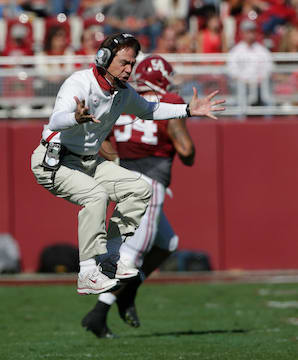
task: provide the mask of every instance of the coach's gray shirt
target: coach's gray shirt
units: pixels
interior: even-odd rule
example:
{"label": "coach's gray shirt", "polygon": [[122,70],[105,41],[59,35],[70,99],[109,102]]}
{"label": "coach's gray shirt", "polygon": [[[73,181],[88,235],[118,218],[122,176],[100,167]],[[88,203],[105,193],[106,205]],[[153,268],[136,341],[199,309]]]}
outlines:
{"label": "coach's gray shirt", "polygon": [[[51,141],[60,142],[73,152],[82,155],[92,155],[98,152],[102,143],[108,135],[119,116],[123,113],[129,114],[133,114],[142,119],[151,120],[162,120],[166,119],[186,117],[186,104],[175,104],[148,102],[142,97],[128,84],[126,88],[119,88],[112,94],[108,91],[103,90],[98,83],[93,73],[93,69],[88,69],[75,72],[68,78],[65,81],[58,92],[53,112],[48,123],[45,127],[42,135],[45,140],[52,134]],[[75,95],[80,101],[84,100],[89,109],[89,113],[94,115],[101,123],[95,123],[91,121],[83,124],[78,124],[75,118],[75,112],[77,107],[77,103],[74,99]]]}

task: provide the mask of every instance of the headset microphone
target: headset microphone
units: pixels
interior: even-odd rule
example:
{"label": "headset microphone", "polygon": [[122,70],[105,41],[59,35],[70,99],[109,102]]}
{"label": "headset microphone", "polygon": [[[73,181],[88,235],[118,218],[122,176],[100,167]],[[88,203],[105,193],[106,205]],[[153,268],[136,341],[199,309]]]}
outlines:
{"label": "headset microphone", "polygon": [[126,86],[124,82],[122,81],[117,77],[112,74],[106,69],[104,70],[111,76],[112,76],[117,86],[117,87],[122,88],[126,88]]}

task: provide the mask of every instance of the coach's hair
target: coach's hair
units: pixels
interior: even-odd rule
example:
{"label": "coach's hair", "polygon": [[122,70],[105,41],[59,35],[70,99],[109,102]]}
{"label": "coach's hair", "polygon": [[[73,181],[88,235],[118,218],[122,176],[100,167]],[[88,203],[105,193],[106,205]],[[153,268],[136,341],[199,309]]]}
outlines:
{"label": "coach's hair", "polygon": [[123,33],[118,34],[110,35],[102,42],[98,50],[95,60],[95,62],[98,67],[102,67],[106,69],[108,68],[117,52],[124,48],[131,48],[135,51],[135,55],[137,56],[141,48],[139,41],[132,35]]}

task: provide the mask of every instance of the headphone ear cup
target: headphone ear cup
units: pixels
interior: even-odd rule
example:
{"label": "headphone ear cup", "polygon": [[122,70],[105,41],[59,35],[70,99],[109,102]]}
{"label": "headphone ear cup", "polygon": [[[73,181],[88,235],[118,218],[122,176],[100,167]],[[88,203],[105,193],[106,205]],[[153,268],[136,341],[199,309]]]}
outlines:
{"label": "headphone ear cup", "polygon": [[95,62],[96,66],[102,68],[106,69],[107,68],[112,54],[110,49],[106,48],[100,48],[96,54],[95,58]]}

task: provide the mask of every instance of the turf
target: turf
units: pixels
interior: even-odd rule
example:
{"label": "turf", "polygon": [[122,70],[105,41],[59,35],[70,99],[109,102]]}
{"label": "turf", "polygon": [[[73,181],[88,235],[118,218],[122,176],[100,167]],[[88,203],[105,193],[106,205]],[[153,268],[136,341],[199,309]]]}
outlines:
{"label": "turf", "polygon": [[99,339],[80,326],[81,318],[93,307],[97,296],[77,296],[74,286],[34,286],[0,287],[1,306],[0,327],[0,360],[44,360],[92,359],[113,360],[117,359],[132,360],[204,359],[237,360],[298,360],[298,284],[192,284],[160,285],[146,284],[140,289],[137,304],[142,326],[138,329],[130,328],[119,319],[116,307],[112,308],[108,319],[110,328],[120,337],[116,339]]}

